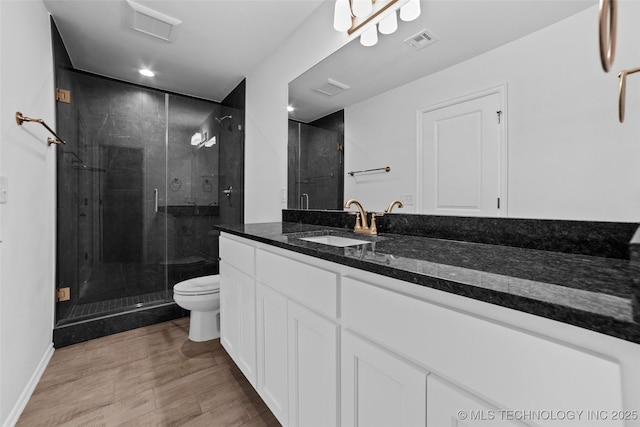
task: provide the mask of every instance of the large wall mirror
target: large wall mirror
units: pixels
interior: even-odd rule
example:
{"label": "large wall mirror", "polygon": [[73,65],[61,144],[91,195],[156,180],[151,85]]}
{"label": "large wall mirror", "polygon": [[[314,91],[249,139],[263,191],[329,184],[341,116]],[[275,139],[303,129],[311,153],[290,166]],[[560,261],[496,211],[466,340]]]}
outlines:
{"label": "large wall mirror", "polygon": [[[634,2],[620,2],[618,20],[618,44],[615,62],[610,73],[603,72],[598,53],[598,4],[596,0],[446,1],[422,1],[422,14],[415,22],[398,22],[398,30],[392,35],[380,35],[377,45],[365,48],[355,39],[289,83],[289,103],[296,109],[290,113],[290,136],[304,131],[292,128],[292,123],[310,124],[339,113],[344,118],[342,164],[343,194],[327,196],[327,205],[311,204],[290,192],[296,203],[291,208],[341,209],[336,199],[358,198],[369,211],[381,211],[394,199],[404,200],[406,206],[397,213],[410,213],[617,221],[637,221],[640,216],[640,92],[640,77],[629,76],[627,83],[626,121],[618,123],[618,72],[640,66],[640,30],[632,17],[640,15],[640,6]],[[487,152],[488,142],[469,133],[490,119],[495,127],[496,145]],[[416,48],[406,41],[425,33],[430,41]],[[308,162],[318,167],[328,155],[317,151]],[[378,171],[350,176],[347,172],[388,167],[390,172]],[[314,170],[313,177],[325,177],[338,172]],[[297,168],[290,153],[289,168]]]}

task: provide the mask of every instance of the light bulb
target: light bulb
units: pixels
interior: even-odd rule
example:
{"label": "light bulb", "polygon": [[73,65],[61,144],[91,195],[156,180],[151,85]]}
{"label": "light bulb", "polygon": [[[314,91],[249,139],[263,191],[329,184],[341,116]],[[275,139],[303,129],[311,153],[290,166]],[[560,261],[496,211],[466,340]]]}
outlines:
{"label": "light bulb", "polygon": [[409,0],[409,2],[402,6],[400,10],[400,19],[406,22],[412,21],[416,19],[420,16],[421,12],[420,0]]}
{"label": "light bulb", "polygon": [[154,77],[155,75],[156,74],[152,71],[148,69],[140,69],[139,72],[142,75],[148,77]]}
{"label": "light bulb", "polygon": [[373,46],[377,43],[378,39],[378,35],[377,26],[373,25],[368,29],[361,34],[360,38],[360,42],[363,46],[368,47]]}
{"label": "light bulb", "polygon": [[336,0],[334,11],[334,28],[338,31],[347,31],[352,25],[350,3],[349,5],[349,0]]}
{"label": "light bulb", "polygon": [[371,13],[373,9],[373,5],[371,0],[353,0],[353,14],[357,17],[366,17]]}
{"label": "light bulb", "polygon": [[379,32],[382,34],[391,34],[395,32],[398,27],[396,11],[392,11],[392,13],[387,16],[380,21],[379,26]]}

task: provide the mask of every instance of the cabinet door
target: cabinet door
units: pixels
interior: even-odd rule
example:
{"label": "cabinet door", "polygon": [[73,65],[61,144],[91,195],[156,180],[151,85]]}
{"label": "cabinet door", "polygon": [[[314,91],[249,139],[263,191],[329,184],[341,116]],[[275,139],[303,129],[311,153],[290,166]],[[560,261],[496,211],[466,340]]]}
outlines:
{"label": "cabinet door", "polygon": [[287,379],[287,299],[281,294],[258,282],[256,289],[257,337],[257,391],[281,424],[287,425],[288,406]]}
{"label": "cabinet door", "polygon": [[246,377],[255,388],[256,382],[256,361],[255,308],[255,284],[253,278],[237,270],[226,262],[220,261],[220,291],[221,343]]}
{"label": "cabinet door", "polygon": [[337,369],[338,351],[338,325],[303,306],[289,300],[288,305],[289,405],[289,426],[332,426],[338,424],[337,404],[338,392],[338,373]]}
{"label": "cabinet door", "polygon": [[434,375],[430,375],[427,380],[427,425],[432,426],[499,427],[526,426],[517,419],[522,419],[522,414],[511,411],[500,411],[480,399]]}
{"label": "cabinet door", "polygon": [[424,426],[426,422],[426,373],[393,354],[346,331],[342,336],[342,412],[342,426],[379,427],[394,426]]}

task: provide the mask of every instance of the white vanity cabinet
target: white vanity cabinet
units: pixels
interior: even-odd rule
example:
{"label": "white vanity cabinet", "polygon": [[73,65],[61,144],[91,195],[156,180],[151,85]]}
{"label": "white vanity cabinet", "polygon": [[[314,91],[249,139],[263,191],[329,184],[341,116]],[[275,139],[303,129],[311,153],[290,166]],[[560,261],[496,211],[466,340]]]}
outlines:
{"label": "white vanity cabinet", "polygon": [[[342,427],[385,427],[390,426],[403,427],[424,426],[426,422],[426,384],[427,372],[412,365],[396,355],[349,332],[345,332],[342,336],[341,378],[342,386]],[[443,426],[452,424],[432,424]]]}
{"label": "white vanity cabinet", "polygon": [[254,258],[255,248],[232,240],[228,240],[219,246],[222,260],[220,264],[220,300],[221,344],[226,350],[252,385],[256,387],[256,331],[255,318],[256,310],[255,301]]}
{"label": "white vanity cabinet", "polygon": [[328,319],[289,299],[287,308],[288,320],[288,347],[289,425],[294,426],[316,426],[321,427],[338,425],[338,365],[339,355],[338,351],[339,327],[335,322]]}
{"label": "white vanity cabinet", "polygon": [[[300,426],[333,426],[339,424],[338,405],[339,325],[337,321],[337,274],[315,266],[292,260],[262,248],[256,248],[254,242],[223,234],[220,241],[222,265],[235,262],[225,257],[237,256],[245,258],[245,266],[255,272],[255,287],[254,314],[232,312],[234,307],[239,307],[235,291],[237,279],[232,268],[221,268],[221,308],[221,316],[229,316],[222,324],[226,333],[221,334],[222,343],[239,367],[243,361],[236,359],[233,345],[227,344],[229,330],[234,337],[235,328],[229,323],[246,324],[254,323],[254,330],[256,358],[254,387],[276,417],[283,425]],[[239,244],[254,251],[236,249]],[[228,246],[235,249],[231,251],[223,250]]]}
{"label": "white vanity cabinet", "polygon": [[332,426],[337,424],[338,356],[338,325],[267,286],[259,282],[257,286],[257,336],[258,376],[256,389],[278,419],[283,425],[300,426]]}
{"label": "white vanity cabinet", "polygon": [[287,345],[287,299],[281,294],[258,282],[256,295],[257,303],[257,352],[258,362],[257,367],[258,371],[256,389],[276,417],[283,425],[287,425],[288,407],[288,379],[287,374],[288,370]]}
{"label": "white vanity cabinet", "polygon": [[494,407],[480,400],[475,396],[459,388],[432,374],[427,379],[427,422],[426,426],[454,426],[477,427],[515,427],[528,425],[516,419],[525,417],[520,414],[507,412]]}
{"label": "white vanity cabinet", "polygon": [[[238,349],[238,329],[229,324],[255,325],[254,343],[257,357],[254,386],[280,422],[286,426],[470,426],[613,426],[640,427],[640,421],[632,415],[640,399],[640,345],[551,320],[318,259],[277,247],[222,233],[221,241],[222,266],[221,293],[223,344],[240,367],[246,363]],[[240,303],[235,291],[242,277],[255,284],[254,313],[247,312],[251,302]],[[250,273],[240,276],[235,266],[244,263]],[[243,262],[226,259],[232,255],[246,257]],[[628,411],[626,421],[619,416]]]}

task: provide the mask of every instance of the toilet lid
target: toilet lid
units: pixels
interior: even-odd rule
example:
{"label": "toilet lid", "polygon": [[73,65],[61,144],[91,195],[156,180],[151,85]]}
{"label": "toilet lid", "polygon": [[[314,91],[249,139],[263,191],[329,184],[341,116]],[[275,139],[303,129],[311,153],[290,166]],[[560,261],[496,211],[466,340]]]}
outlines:
{"label": "toilet lid", "polygon": [[219,275],[210,275],[208,276],[203,276],[190,279],[178,283],[173,287],[174,293],[181,295],[202,295],[215,293],[219,292]]}

